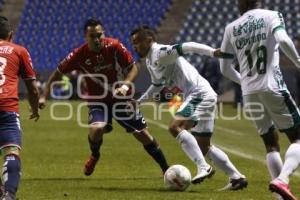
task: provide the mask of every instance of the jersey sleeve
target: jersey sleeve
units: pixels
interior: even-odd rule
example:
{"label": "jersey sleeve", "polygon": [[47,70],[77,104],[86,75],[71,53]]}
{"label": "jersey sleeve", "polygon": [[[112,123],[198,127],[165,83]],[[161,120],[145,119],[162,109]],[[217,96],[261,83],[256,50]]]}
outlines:
{"label": "jersey sleeve", "polygon": [[116,56],[118,62],[122,69],[126,70],[127,68],[128,72],[130,68],[131,70],[132,65],[134,62],[133,56],[132,55],[127,49],[121,42],[117,41],[115,44]]}
{"label": "jersey sleeve", "polygon": [[277,30],[281,29],[285,29],[285,25],[283,15],[279,12],[274,12],[270,17],[270,27],[272,34]]}
{"label": "jersey sleeve", "polygon": [[241,78],[240,73],[235,70],[232,65],[231,66],[234,56],[234,49],[231,43],[230,38],[230,28],[228,25],[225,29],[225,33],[224,34],[222,43],[221,47],[221,51],[225,56],[221,57],[220,60],[220,70],[222,74],[231,80],[239,84],[240,84],[240,80]]}
{"label": "jersey sleeve", "polygon": [[72,72],[74,70],[78,70],[78,66],[79,62],[78,63],[79,57],[79,49],[74,49],[71,53],[67,54],[69,55],[63,59],[59,64],[57,68],[58,71],[64,74]]}
{"label": "jersey sleeve", "polygon": [[[222,43],[221,46],[221,52],[227,55],[234,55],[235,53],[234,54],[234,49],[231,43],[230,27],[228,25],[225,29],[225,30]],[[233,56],[228,56],[228,58],[233,58]]]}
{"label": "jersey sleeve", "polygon": [[34,69],[33,71],[33,67],[30,54],[29,53],[25,48],[22,48],[20,52],[20,75],[23,80],[25,80],[36,79],[36,75]]}

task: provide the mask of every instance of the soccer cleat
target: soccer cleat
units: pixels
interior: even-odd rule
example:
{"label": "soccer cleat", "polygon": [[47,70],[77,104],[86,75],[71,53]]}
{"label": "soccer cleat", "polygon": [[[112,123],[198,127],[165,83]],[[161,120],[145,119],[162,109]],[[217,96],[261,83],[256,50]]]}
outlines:
{"label": "soccer cleat", "polygon": [[238,179],[230,179],[229,183],[224,187],[218,190],[219,191],[223,191],[230,190],[232,191],[241,190],[247,187],[248,183],[247,179],[244,177],[242,177]]}
{"label": "soccer cleat", "polygon": [[285,200],[297,200],[297,199],[291,192],[289,188],[288,184],[285,183],[278,179],[274,179],[269,185],[269,189],[270,191],[278,194]]}
{"label": "soccer cleat", "polygon": [[192,179],[192,183],[195,184],[201,183],[201,182],[207,178],[209,178],[213,176],[215,172],[215,170],[209,165],[208,165],[204,167],[201,167],[198,174]]}
{"label": "soccer cleat", "polygon": [[2,195],[1,200],[16,200],[15,195],[12,194],[8,192],[6,192]]}
{"label": "soccer cleat", "polygon": [[89,158],[86,162],[84,168],[84,173],[86,176],[90,176],[93,172],[96,165],[98,161],[100,156],[96,157],[92,155],[91,154]]}

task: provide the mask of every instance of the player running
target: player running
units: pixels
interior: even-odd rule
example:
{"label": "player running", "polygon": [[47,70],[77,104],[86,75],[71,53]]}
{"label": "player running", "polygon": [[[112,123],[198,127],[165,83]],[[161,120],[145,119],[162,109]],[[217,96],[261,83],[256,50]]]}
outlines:
{"label": "player running", "polygon": [[2,184],[0,194],[1,192],[1,200],[12,200],[16,199],[16,194],[20,180],[21,168],[21,161],[20,157],[21,145],[21,131],[19,118],[18,99],[18,87],[19,75],[24,81],[28,91],[28,99],[31,109],[32,115],[31,113],[30,118],[36,121],[39,119],[38,102],[39,95],[34,72],[29,53],[24,47],[12,43],[12,39],[13,31],[6,17],[0,16],[0,146],[1,152],[4,158],[4,162],[2,172]]}
{"label": "player running", "polygon": [[[91,152],[92,152],[84,167],[84,173],[87,177],[92,174],[97,163],[100,157],[100,148],[103,142],[103,135],[112,131],[112,117],[128,132],[132,134],[137,140],[142,143],[145,149],[159,165],[164,173],[168,167],[165,157],[157,141],[152,137],[147,129],[146,123],[141,113],[137,113],[133,116],[125,111],[128,98],[126,97],[138,72],[137,67],[129,51],[116,39],[108,38],[104,37],[104,30],[102,24],[99,20],[90,19],[86,21],[84,28],[86,43],[72,51],[58,66],[56,71],[52,73],[47,82],[43,97],[39,100],[42,108],[45,103],[45,99],[49,96],[51,83],[60,79],[62,75],[76,70],[85,75],[84,79],[86,82],[88,95],[87,97],[89,112],[89,129],[88,140]],[[113,87],[114,85],[118,87],[114,91]]]}
{"label": "player running", "polygon": [[[175,45],[164,45],[156,43],[156,37],[154,31],[145,25],[132,31],[131,36],[131,41],[135,50],[141,58],[146,58],[145,62],[151,76],[152,84],[148,89],[137,101],[142,102],[150,97],[153,97],[153,94],[161,91],[164,86],[171,87],[179,87],[183,92],[184,102],[177,111],[174,118],[169,126],[169,131],[176,139],[180,143],[183,150],[194,163],[197,167],[197,174],[192,180],[193,183],[199,183],[206,178],[210,177],[214,174],[214,170],[205,160],[203,155],[207,155],[214,163],[230,177],[230,183],[223,189],[228,190],[237,190],[247,187],[247,181],[245,176],[240,173],[231,162],[226,154],[222,150],[215,146],[210,144],[210,139],[212,135],[214,126],[214,117],[217,99],[217,95],[210,85],[184,57],[182,57],[183,53],[195,53],[212,57],[216,54],[215,49],[205,45],[191,42]],[[187,130],[191,129],[191,133]]]}
{"label": "player running", "polygon": [[[250,112],[259,134],[262,138],[266,148],[267,154],[266,158],[269,171],[272,178],[270,185],[270,190],[279,194],[286,200],[292,200],[296,199],[289,190],[289,177],[298,166],[300,162],[300,113],[283,80],[279,65],[279,47],[300,70],[300,58],[291,40],[287,34],[285,28],[284,20],[280,12],[262,9],[258,9],[260,5],[260,0],[237,0],[238,7],[242,16],[228,25],[226,27],[222,44],[221,51],[236,55],[240,66],[240,73],[234,70],[231,66],[232,59],[221,59],[221,70],[223,74],[232,80],[241,84],[244,100],[245,108]],[[279,152],[278,136],[275,127],[286,134],[291,144],[286,152],[284,165],[282,162]],[[257,112],[257,109],[262,107],[264,112]]]}

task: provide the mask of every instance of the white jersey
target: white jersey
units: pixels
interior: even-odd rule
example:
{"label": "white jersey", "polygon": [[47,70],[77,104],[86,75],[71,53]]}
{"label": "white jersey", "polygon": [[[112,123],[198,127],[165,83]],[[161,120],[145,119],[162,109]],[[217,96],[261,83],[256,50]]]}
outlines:
{"label": "white jersey", "polygon": [[235,54],[239,63],[241,76],[241,83],[243,95],[269,91],[277,91],[286,89],[279,66],[279,47],[273,35],[274,32],[279,29],[284,29],[284,21],[282,16],[279,12],[261,9],[254,9],[245,13],[239,18],[231,23],[226,27],[222,44],[221,51],[229,53]]}
{"label": "white jersey", "polygon": [[200,94],[202,97],[209,96],[216,96],[216,94],[206,79],[203,78],[198,72],[185,58],[181,56],[182,50],[180,45],[173,45],[175,46],[167,45],[163,45],[155,43],[154,42],[146,58],[146,65],[150,73],[153,86],[165,86],[171,88],[176,86],[182,90],[184,98],[185,96],[186,98],[189,94],[194,93]]}

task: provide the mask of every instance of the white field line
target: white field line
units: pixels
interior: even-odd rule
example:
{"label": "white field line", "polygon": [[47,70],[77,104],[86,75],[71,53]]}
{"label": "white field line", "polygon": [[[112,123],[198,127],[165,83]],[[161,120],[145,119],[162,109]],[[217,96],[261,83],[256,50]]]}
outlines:
{"label": "white field line", "polygon": [[[227,152],[231,153],[232,154],[246,159],[253,160],[257,161],[265,165],[267,165],[266,164],[265,160],[258,157],[258,156],[245,153],[231,149],[221,145],[215,145],[218,146]],[[157,126],[163,129],[168,130],[168,126],[164,124],[157,121],[146,118],[146,122]],[[237,131],[222,127],[219,126],[215,128],[217,129],[226,132],[231,133],[235,135],[242,135],[244,134]],[[293,175],[300,177],[300,174],[297,170]]]}

